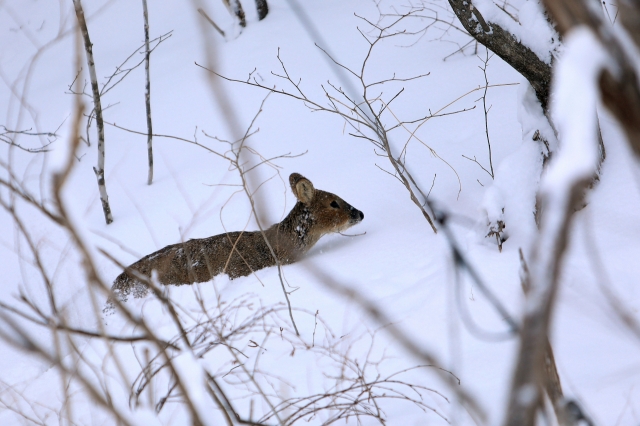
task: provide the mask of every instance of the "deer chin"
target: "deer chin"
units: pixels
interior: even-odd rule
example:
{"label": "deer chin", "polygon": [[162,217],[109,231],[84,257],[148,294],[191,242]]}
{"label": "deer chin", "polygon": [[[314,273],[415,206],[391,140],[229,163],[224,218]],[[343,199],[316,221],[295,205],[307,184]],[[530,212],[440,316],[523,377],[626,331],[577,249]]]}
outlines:
{"label": "deer chin", "polygon": [[361,213],[363,212],[357,212],[359,213],[358,217],[351,217],[346,225],[347,228],[349,228],[353,226],[358,224],[363,221],[364,217],[365,216]]}
{"label": "deer chin", "polygon": [[334,231],[334,232],[339,233],[347,230],[361,222],[361,220],[352,219],[342,225],[337,227]]}

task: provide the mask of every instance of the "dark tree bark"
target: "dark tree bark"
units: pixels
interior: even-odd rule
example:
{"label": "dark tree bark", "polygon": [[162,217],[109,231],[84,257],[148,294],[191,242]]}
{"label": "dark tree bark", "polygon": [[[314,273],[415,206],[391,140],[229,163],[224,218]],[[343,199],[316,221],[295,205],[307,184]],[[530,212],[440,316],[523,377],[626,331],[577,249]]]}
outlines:
{"label": "dark tree bark", "polygon": [[[548,105],[551,80],[551,65],[545,63],[531,50],[515,39],[513,35],[496,24],[491,22],[486,22],[478,9],[474,7],[471,0],[449,0],[452,9],[464,27],[475,39],[500,57],[528,80],[535,92],[544,112],[548,116]],[[640,12],[635,16],[629,13],[626,19],[629,26],[637,28],[640,23]],[[599,132],[600,162],[604,161],[606,154],[603,141]],[[640,140],[640,122],[635,120],[637,136]],[[555,2],[547,0],[547,4],[556,4]],[[640,143],[638,147],[640,153]]]}
{"label": "dark tree bark", "polygon": [[527,79],[535,91],[537,97],[546,113],[548,108],[549,92],[551,77],[551,66],[543,61],[531,50],[515,39],[513,35],[495,23],[485,21],[478,9],[473,6],[471,0],[449,0],[450,5],[461,23],[471,36],[501,58]]}
{"label": "dark tree bark", "polygon": [[224,0],[227,4],[232,12],[238,19],[241,27],[246,27],[246,19],[244,11],[242,6],[239,0]]}
{"label": "dark tree bark", "polygon": [[269,11],[268,5],[266,0],[256,0],[256,6],[259,20],[263,20],[267,15]]}

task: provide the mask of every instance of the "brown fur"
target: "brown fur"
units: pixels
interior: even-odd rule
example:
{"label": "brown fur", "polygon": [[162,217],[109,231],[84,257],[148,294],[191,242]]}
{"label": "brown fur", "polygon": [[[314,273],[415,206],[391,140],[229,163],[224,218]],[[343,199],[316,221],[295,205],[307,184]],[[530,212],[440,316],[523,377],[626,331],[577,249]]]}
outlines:
{"label": "brown fur", "polygon": [[246,232],[232,232],[170,245],[143,258],[129,266],[114,282],[112,291],[119,300],[127,301],[128,296],[143,297],[147,294],[147,286],[135,277],[138,273],[149,278],[155,269],[160,283],[178,285],[209,281],[218,274],[226,273],[231,279],[249,274],[262,268],[277,265],[265,240],[265,236],[271,245],[279,262],[283,264],[290,264],[296,261],[304,254],[325,234],[344,230],[362,221],[364,217],[363,213],[356,209],[334,194],[315,189],[310,181],[297,173],[292,173],[289,179],[292,190],[298,201],[285,219],[265,230],[264,237],[260,231]]}

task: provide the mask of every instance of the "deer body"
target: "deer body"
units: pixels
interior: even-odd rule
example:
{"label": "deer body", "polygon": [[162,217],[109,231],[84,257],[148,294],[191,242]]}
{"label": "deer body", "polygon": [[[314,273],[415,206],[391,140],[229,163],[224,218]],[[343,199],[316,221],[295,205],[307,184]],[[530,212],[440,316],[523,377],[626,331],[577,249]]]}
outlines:
{"label": "deer body", "polygon": [[332,193],[315,189],[310,181],[297,173],[292,173],[289,179],[292,190],[298,201],[285,219],[262,232],[231,232],[200,239],[192,239],[185,242],[167,246],[135,262],[115,279],[112,289],[115,297],[125,302],[130,295],[143,298],[147,292],[147,285],[135,276],[151,277],[152,271],[156,271],[159,282],[165,284],[181,285],[208,281],[218,274],[226,273],[231,279],[248,275],[257,270],[278,264],[289,264],[295,262],[312,247],[324,234],[342,231],[362,221],[364,217],[363,213]]}

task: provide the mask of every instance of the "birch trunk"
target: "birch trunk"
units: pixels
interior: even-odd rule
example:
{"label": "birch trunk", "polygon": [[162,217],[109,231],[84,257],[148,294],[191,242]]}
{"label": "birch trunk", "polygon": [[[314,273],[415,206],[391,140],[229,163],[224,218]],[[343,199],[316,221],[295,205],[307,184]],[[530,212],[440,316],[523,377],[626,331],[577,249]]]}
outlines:
{"label": "birch trunk", "polygon": [[96,175],[101,200],[106,223],[109,224],[113,221],[111,210],[108,199],[104,174],[105,153],[104,146],[104,127],[99,89],[96,74],[92,50],[92,44],[90,40],[84,14],[80,0],[73,0],[74,5],[77,18],[83,38],[91,82],[98,137],[98,158],[97,167],[93,167]]}
{"label": "birch trunk", "polygon": [[263,20],[267,15],[269,11],[267,0],[254,0],[256,1],[256,5],[259,21]]}
{"label": "birch trunk", "polygon": [[147,120],[148,136],[147,140],[148,156],[148,163],[149,167],[148,176],[148,185],[151,185],[153,180],[153,166],[152,133],[151,105],[150,107],[150,78],[149,63],[150,59],[149,36],[148,13],[146,0],[142,0],[144,20],[145,44],[145,74],[146,78],[145,93],[146,116]]}
{"label": "birch trunk", "polygon": [[227,4],[234,16],[235,15],[239,20],[240,26],[244,28],[245,26],[246,28],[246,20],[244,11],[242,6],[239,0],[224,0]]}

